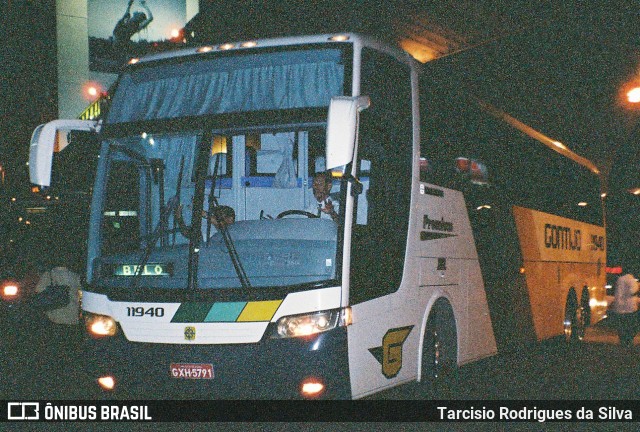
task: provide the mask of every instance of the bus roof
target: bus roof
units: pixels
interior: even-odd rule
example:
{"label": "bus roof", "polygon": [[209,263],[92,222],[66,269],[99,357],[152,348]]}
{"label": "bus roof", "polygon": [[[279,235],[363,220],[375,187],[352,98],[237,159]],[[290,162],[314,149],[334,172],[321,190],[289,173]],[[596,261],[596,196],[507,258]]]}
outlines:
{"label": "bus roof", "polygon": [[256,48],[264,48],[282,46],[290,46],[311,44],[333,42],[337,43],[344,42],[353,42],[357,40],[362,40],[363,36],[351,33],[337,33],[335,34],[329,34],[302,36],[247,40],[243,41],[228,42],[216,44],[208,44],[171,51],[156,53],[147,55],[138,59],[134,59],[129,63],[146,62],[190,56],[211,52],[235,51]]}

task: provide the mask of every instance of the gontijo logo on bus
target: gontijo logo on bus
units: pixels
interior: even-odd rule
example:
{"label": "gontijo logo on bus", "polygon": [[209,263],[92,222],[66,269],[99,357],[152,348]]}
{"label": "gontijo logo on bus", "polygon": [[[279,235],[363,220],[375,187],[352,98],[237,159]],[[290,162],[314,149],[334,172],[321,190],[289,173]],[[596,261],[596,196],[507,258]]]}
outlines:
{"label": "gontijo logo on bus", "polygon": [[545,247],[548,248],[568,250],[574,250],[581,251],[581,230],[548,223],[544,225],[544,233]]}
{"label": "gontijo logo on bus", "polygon": [[403,361],[403,357],[402,353],[403,345],[412,330],[413,326],[407,326],[405,327],[389,329],[384,336],[382,340],[382,346],[371,348],[368,350],[382,366],[382,373],[386,378],[390,379],[397,376],[402,367]]}

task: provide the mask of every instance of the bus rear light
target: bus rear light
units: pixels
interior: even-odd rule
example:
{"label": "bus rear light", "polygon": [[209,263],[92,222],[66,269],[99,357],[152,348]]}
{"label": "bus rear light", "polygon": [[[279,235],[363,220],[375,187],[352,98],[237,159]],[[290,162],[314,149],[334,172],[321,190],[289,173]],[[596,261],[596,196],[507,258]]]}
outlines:
{"label": "bus rear light", "polygon": [[608,306],[608,302],[605,300],[599,300],[595,298],[591,298],[589,301],[589,307],[592,308],[602,307],[606,307]]}
{"label": "bus rear light", "polygon": [[2,286],[2,296],[4,300],[13,300],[19,297],[19,285],[15,283],[8,283]]}
{"label": "bus rear light", "polygon": [[115,381],[114,377],[110,376],[105,376],[98,378],[98,380],[97,381],[101,388],[108,391],[112,391],[115,387]]}
{"label": "bus rear light", "polygon": [[305,397],[310,398],[318,397],[324,391],[325,387],[321,380],[314,378],[308,378],[302,381],[300,390],[302,395]]}
{"label": "bus rear light", "polygon": [[99,338],[102,337],[114,336],[117,332],[117,324],[115,320],[108,316],[88,313],[84,313],[85,325],[86,330],[91,336]]}

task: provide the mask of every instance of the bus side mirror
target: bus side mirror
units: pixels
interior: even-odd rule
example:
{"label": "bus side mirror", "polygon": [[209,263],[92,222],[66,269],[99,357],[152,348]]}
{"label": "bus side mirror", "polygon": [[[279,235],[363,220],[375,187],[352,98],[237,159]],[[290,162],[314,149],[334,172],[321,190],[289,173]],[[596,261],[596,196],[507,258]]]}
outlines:
{"label": "bus side mirror", "polygon": [[99,126],[97,121],[89,120],[55,120],[48,123],[39,125],[34,131],[31,138],[29,156],[29,171],[31,183],[46,187],[50,186],[51,178],[51,171],[53,154],[57,144],[59,150],[68,144],[67,139],[67,133],[74,131],[84,131],[97,132]]}
{"label": "bus side mirror", "polygon": [[356,144],[358,128],[359,113],[370,106],[370,101],[368,96],[360,96],[358,97],[333,97],[330,102],[328,114],[326,153],[326,168],[327,170],[346,165],[352,161]]}

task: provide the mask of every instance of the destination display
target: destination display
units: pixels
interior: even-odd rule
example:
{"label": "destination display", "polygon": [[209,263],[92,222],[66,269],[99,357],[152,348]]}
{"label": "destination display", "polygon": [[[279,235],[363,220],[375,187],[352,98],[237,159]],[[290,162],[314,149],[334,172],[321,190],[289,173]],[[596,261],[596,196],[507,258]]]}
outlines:
{"label": "destination display", "polygon": [[171,276],[173,272],[172,265],[163,263],[150,263],[142,266],[140,271],[140,265],[136,264],[120,264],[114,266],[114,276],[134,276],[139,273],[142,276]]}

